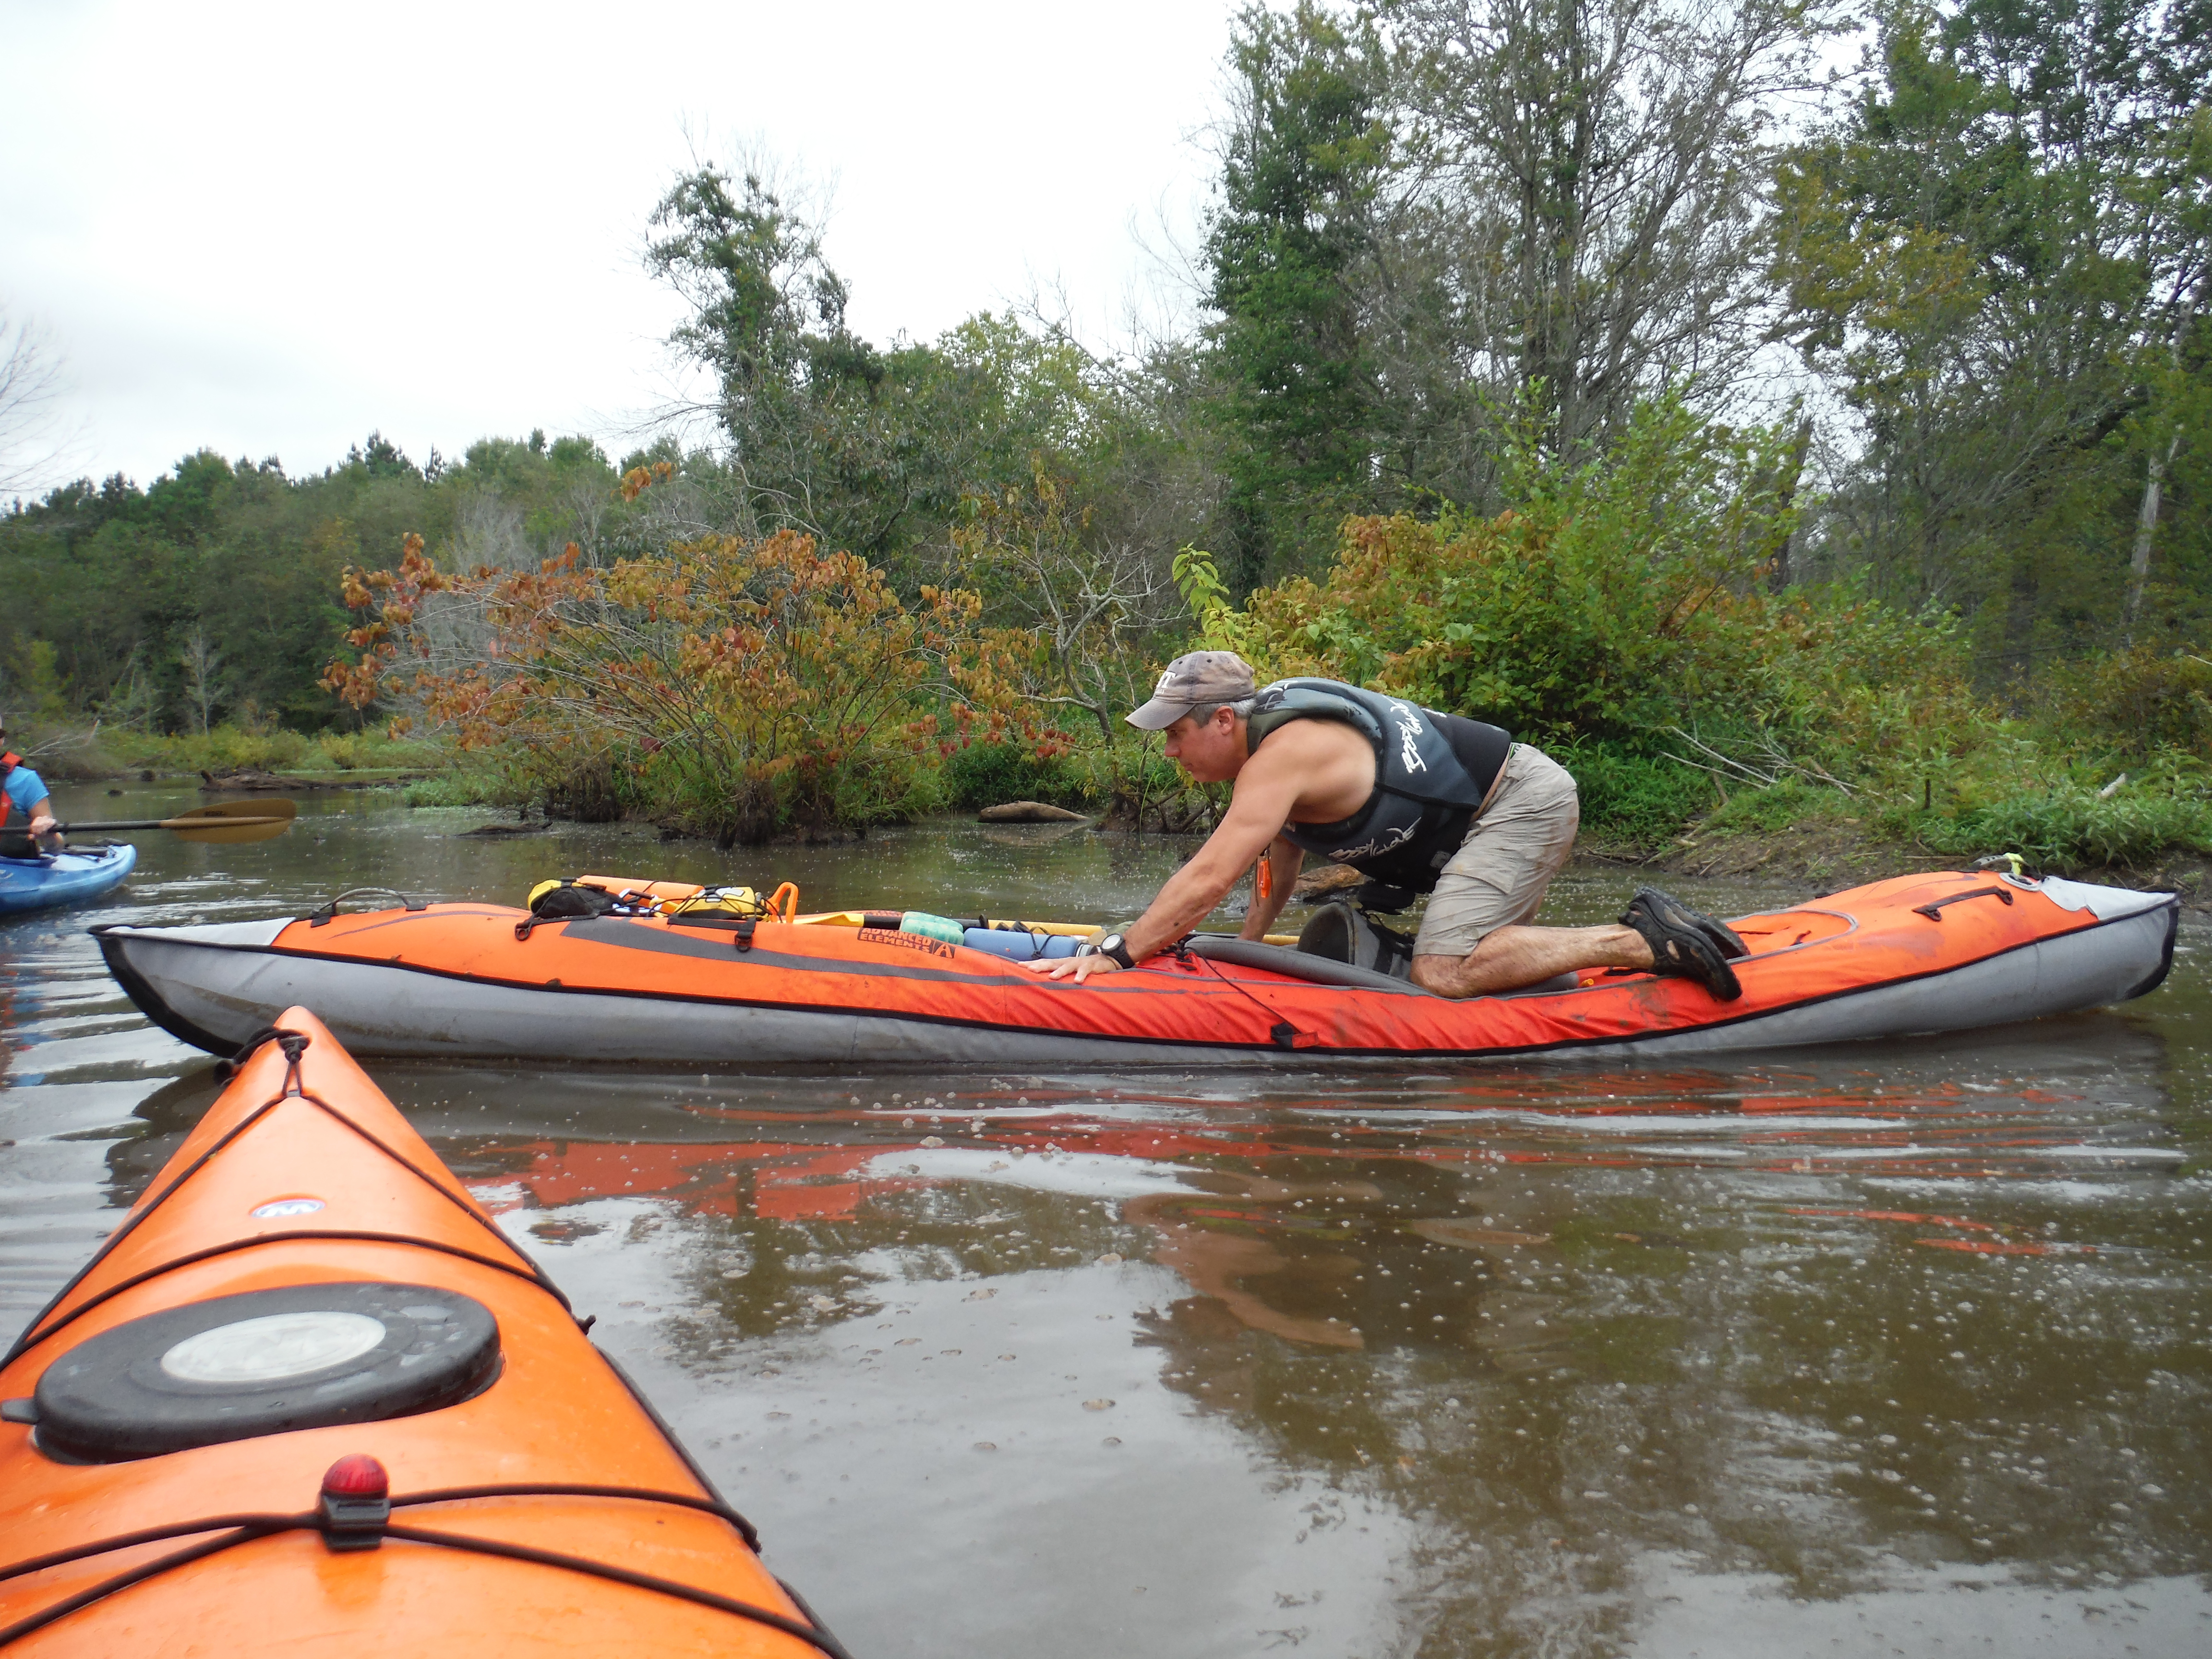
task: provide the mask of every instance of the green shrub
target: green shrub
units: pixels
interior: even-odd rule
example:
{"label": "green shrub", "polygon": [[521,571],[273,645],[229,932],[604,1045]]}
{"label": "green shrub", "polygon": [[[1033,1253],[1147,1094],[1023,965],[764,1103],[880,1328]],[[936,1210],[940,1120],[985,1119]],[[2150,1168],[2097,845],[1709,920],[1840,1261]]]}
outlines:
{"label": "green shrub", "polygon": [[212,763],[209,770],[258,769],[272,771],[295,767],[306,757],[309,744],[302,734],[282,729],[264,732],[248,732],[227,724],[216,726],[203,739]]}
{"label": "green shrub", "polygon": [[1620,444],[1601,462],[1568,466],[1546,448],[1536,424],[1515,428],[1503,460],[1510,511],[1484,519],[1449,507],[1431,522],[1407,514],[1347,520],[1336,565],[1321,583],[1297,577],[1251,596],[1243,636],[1269,674],[1315,673],[1407,695],[1430,706],[1490,720],[1542,740],[1571,735],[1636,739],[1704,708],[1739,702],[1768,619],[1758,576],[1791,532],[1793,509],[1774,492],[1786,440],[1776,431],[1731,429],[1698,420],[1676,400],[1661,399],[1642,406]]}
{"label": "green shrub", "polygon": [[316,744],[320,758],[330,766],[340,771],[351,771],[361,767],[368,746],[362,733],[326,730],[317,737]]}
{"label": "green shrub", "polygon": [[1904,834],[1933,853],[1961,860],[2016,851],[2033,868],[2064,872],[2108,865],[2140,866],[2179,851],[2212,854],[2212,805],[2200,794],[2152,784],[2124,787],[2108,799],[2087,786],[2069,780],[2045,792],[2010,796],[1950,815],[1923,811],[1894,814],[1887,827]]}
{"label": "green shrub", "polygon": [[252,732],[223,723],[206,732],[157,736],[118,732],[111,740],[112,751],[125,764],[185,772],[247,769],[279,770],[297,766],[311,751],[310,739],[289,729]]}
{"label": "green shrub", "polygon": [[1574,775],[1579,789],[1583,833],[1595,839],[1649,847],[1658,845],[1679,835],[1688,822],[1711,806],[1717,797],[1709,775],[1672,761],[1639,754],[1620,745],[1593,741],[1552,750],[1553,757]]}
{"label": "green shrub", "polygon": [[2166,750],[2212,758],[2212,661],[2184,650],[2161,653],[2147,650],[2115,652],[2080,664],[2056,665],[2047,672],[2040,702],[2055,739],[2066,744],[2098,743],[2131,758]]}
{"label": "green shrub", "polygon": [[402,800],[409,808],[504,805],[510,804],[501,799],[497,780],[484,773],[448,769],[405,784]]}
{"label": "green shrub", "polygon": [[378,729],[350,732],[326,730],[313,737],[289,730],[246,731],[226,723],[205,733],[154,734],[103,726],[100,743],[119,765],[179,773],[239,769],[293,770],[417,769],[445,765],[450,758],[439,746],[418,741],[394,740]]}
{"label": "green shrub", "polygon": [[409,807],[480,805],[522,810],[543,804],[545,795],[544,783],[535,770],[478,754],[452,760],[427,776],[406,783],[402,798]]}
{"label": "green shrub", "polygon": [[1085,792],[1080,769],[1064,754],[1041,760],[1024,745],[1009,743],[977,743],[957,750],[942,762],[943,794],[951,806],[977,808],[1018,799],[1034,799],[1062,803],[1081,799]]}
{"label": "green shrub", "polygon": [[855,757],[839,767],[828,796],[831,818],[837,823],[857,827],[909,822],[940,808],[945,803],[945,777],[941,768],[926,763],[923,757],[908,752],[882,750]]}
{"label": "green shrub", "polygon": [[436,743],[391,738],[383,730],[373,727],[350,733],[326,728],[304,758],[303,766],[313,770],[326,767],[339,770],[412,770],[443,767],[452,763],[452,753]]}

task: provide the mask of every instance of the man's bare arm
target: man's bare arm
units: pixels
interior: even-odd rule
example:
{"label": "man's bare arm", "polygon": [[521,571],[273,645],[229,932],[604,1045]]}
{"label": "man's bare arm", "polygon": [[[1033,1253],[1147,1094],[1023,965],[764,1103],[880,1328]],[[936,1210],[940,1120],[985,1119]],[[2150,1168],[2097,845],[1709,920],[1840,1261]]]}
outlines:
{"label": "man's bare arm", "polygon": [[1265,750],[1254,756],[1237,780],[1228,812],[1200,850],[1165,884],[1152,905],[1124,933],[1131,957],[1140,960],[1186,936],[1217,906],[1237,880],[1275,841],[1297,802],[1301,780],[1300,770],[1273,753]]}
{"label": "man's bare arm", "polygon": [[[1237,776],[1228,812],[1196,854],[1168,881],[1141,917],[1124,930],[1125,945],[1133,960],[1140,961],[1188,935],[1277,837],[1297,803],[1306,764],[1291,760],[1291,744],[1255,754]],[[1048,978],[1079,982],[1090,974],[1113,967],[1112,961],[1092,955],[1029,963],[1022,965]]]}

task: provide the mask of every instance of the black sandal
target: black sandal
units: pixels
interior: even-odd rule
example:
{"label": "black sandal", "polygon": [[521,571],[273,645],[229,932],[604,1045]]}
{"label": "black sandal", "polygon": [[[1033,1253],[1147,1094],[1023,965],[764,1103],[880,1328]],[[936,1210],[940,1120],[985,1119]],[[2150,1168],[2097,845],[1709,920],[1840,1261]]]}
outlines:
{"label": "black sandal", "polygon": [[1717,1001],[1734,1001],[1741,996],[1741,988],[1728,961],[1729,954],[1747,954],[1740,938],[1722,924],[1702,915],[1658,889],[1641,887],[1620,918],[1621,924],[1633,928],[1649,945],[1654,959],[1653,971],[1662,975],[1690,977],[1701,983]]}
{"label": "black sandal", "polygon": [[1714,945],[1724,959],[1732,960],[1746,957],[1751,953],[1743,939],[1724,923],[1701,912],[1696,911],[1662,890],[1647,886],[1638,889],[1638,899],[1649,899],[1657,913],[1676,927],[1693,927],[1704,933]]}

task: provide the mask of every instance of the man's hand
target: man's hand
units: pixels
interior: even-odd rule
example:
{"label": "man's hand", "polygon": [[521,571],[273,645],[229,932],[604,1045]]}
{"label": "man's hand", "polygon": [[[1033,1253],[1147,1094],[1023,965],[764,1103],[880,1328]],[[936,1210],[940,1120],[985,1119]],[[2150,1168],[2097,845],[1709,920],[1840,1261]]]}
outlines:
{"label": "man's hand", "polygon": [[51,812],[43,811],[35,814],[29,822],[29,832],[34,837],[42,839],[56,834],[58,830],[58,822]]}
{"label": "man's hand", "polygon": [[1111,957],[1097,952],[1087,954],[1024,962],[1017,965],[1052,980],[1067,980],[1077,985],[1097,974],[1121,971],[1120,964]]}

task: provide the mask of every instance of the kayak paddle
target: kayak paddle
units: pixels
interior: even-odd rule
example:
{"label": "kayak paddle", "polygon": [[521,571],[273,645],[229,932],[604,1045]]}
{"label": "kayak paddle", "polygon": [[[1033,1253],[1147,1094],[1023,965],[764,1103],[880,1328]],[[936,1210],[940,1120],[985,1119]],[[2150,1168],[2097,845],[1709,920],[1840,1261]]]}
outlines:
{"label": "kayak paddle", "polygon": [[61,833],[155,830],[170,830],[184,841],[233,844],[263,841],[281,835],[293,823],[297,808],[289,799],[226,802],[203,806],[169,818],[59,823],[57,827]]}

